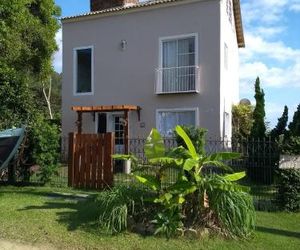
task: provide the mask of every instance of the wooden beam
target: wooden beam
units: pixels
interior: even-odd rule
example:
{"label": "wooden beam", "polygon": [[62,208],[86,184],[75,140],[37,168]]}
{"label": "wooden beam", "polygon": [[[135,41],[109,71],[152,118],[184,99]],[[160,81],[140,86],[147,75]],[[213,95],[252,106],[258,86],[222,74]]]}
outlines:
{"label": "wooden beam", "polygon": [[82,132],[82,112],[77,111],[78,118],[76,122],[77,128],[78,135],[79,134],[83,133]]}
{"label": "wooden beam", "polygon": [[72,109],[73,111],[85,113],[83,112],[105,112],[124,111],[135,111],[140,109],[140,107],[135,105],[105,105],[103,106],[73,106]]}

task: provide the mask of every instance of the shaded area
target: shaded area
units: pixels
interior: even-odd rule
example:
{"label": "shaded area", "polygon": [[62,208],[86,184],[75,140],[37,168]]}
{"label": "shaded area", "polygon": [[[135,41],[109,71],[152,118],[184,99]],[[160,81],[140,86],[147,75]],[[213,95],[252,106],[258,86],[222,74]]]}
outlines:
{"label": "shaded area", "polygon": [[265,233],[275,234],[277,235],[289,237],[293,237],[299,239],[300,239],[300,232],[296,232],[284,230],[280,229],[270,228],[259,226],[256,227],[256,231],[257,231]]}
{"label": "shaded area", "polygon": [[76,195],[68,195],[53,193],[41,192],[33,193],[31,194],[38,195],[44,194],[51,201],[46,201],[43,205],[39,206],[28,206],[18,211],[33,210],[46,210],[50,209],[59,210],[64,210],[62,211],[57,211],[56,213],[58,217],[58,222],[66,225],[69,231],[73,231],[78,229],[83,230],[90,233],[94,233],[98,235],[100,234],[98,223],[99,213],[97,205],[97,202],[95,202],[95,196],[84,197]]}
{"label": "shaded area", "polygon": [[10,136],[12,137],[7,137],[1,138],[0,136],[0,164],[6,160],[10,154],[11,152],[14,148],[19,138],[19,136]]}

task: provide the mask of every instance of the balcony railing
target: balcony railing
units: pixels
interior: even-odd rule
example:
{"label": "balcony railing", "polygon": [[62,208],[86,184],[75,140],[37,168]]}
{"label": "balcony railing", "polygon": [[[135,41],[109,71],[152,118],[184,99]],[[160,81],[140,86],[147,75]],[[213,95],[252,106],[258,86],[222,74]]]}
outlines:
{"label": "balcony railing", "polygon": [[200,73],[199,66],[184,66],[180,67],[162,68],[156,70],[157,75],[155,89],[155,94],[159,94],[182,93],[199,92],[200,88]]}

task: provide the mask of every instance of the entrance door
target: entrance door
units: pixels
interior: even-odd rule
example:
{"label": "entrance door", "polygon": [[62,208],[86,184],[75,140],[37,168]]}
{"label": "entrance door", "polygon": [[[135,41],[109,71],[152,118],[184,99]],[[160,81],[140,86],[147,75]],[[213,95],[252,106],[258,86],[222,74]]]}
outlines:
{"label": "entrance door", "polygon": [[112,116],[113,124],[113,132],[115,132],[115,151],[118,153],[124,153],[124,148],[125,150],[124,143],[124,130],[125,124],[124,119],[124,115],[118,114],[119,115],[114,115]]}
{"label": "entrance door", "polygon": [[99,113],[98,116],[97,133],[101,133],[114,132],[115,134],[115,152],[117,153],[121,153],[123,154],[125,149],[124,142],[124,133],[125,123],[124,116],[123,114],[109,113]]}

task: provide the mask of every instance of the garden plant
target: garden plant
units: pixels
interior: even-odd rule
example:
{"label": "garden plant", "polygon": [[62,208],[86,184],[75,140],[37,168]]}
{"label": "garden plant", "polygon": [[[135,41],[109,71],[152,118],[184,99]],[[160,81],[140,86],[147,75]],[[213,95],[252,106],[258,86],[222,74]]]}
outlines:
{"label": "garden plant", "polygon": [[[130,155],[115,155],[114,158],[119,159],[131,160],[135,168],[139,170],[133,173],[136,180],[149,189],[146,193],[144,206],[149,206],[152,213],[144,221],[155,226],[154,234],[163,234],[168,238],[193,231],[196,236],[205,231],[216,233],[231,237],[246,237],[251,233],[254,228],[255,218],[255,213],[251,196],[247,192],[248,190],[236,182],[245,176],[245,172],[233,173],[232,169],[225,162],[240,157],[240,154],[229,152],[218,153],[207,155],[202,149],[200,153],[196,150],[192,141],[182,127],[176,126],[176,134],[184,141],[185,146],[179,146],[170,150],[166,150],[163,139],[157,130],[153,129],[147,139],[144,150],[149,163],[144,167],[140,165],[135,157]],[[165,184],[164,180],[170,167],[178,172],[176,183]],[[217,174],[205,175],[203,172],[204,168],[214,166],[226,172],[232,172],[225,174]],[[102,210],[113,214],[115,209],[111,208]],[[122,227],[117,227],[120,229],[127,229],[125,220]],[[113,224],[112,222],[108,223],[106,221],[106,225]],[[151,174],[149,174],[149,168],[151,168]],[[148,194],[152,191],[153,196]],[[106,218],[112,217],[108,214]],[[140,170],[144,168],[146,172]]]}

